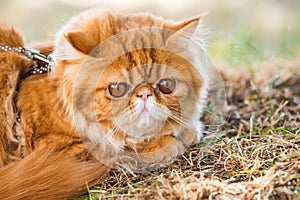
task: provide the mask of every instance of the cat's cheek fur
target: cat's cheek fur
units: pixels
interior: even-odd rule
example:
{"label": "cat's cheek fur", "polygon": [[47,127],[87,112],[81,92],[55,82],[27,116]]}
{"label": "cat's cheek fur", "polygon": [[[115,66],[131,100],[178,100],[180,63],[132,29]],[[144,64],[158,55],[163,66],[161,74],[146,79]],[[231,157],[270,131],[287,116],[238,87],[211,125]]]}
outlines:
{"label": "cat's cheek fur", "polygon": [[78,132],[80,136],[83,141],[88,139],[90,141],[85,143],[87,145],[87,144],[92,146],[87,146],[87,150],[88,149],[92,150],[91,148],[95,145],[99,146],[103,153],[104,152],[109,151],[115,154],[119,153],[123,150],[124,142],[123,140],[119,140],[112,134],[111,133],[113,132],[110,127],[106,127],[101,125],[98,121],[90,121],[85,118],[79,111],[74,111],[73,116],[73,125]]}
{"label": "cat's cheek fur", "polygon": [[207,90],[206,86],[203,86],[200,91],[199,94],[198,101],[195,105],[195,111],[192,117],[191,118],[191,129],[193,129],[195,130],[197,135],[196,140],[192,143],[194,144],[200,142],[204,136],[203,132],[205,127],[203,122],[201,121],[200,120],[203,114],[203,111],[206,105]]}

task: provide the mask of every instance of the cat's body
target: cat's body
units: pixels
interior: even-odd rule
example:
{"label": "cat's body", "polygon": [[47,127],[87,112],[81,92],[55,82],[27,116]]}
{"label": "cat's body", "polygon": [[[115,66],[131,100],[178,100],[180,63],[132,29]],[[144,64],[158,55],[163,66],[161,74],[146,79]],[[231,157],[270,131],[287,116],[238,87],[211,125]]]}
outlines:
{"label": "cat's body", "polygon": [[[95,47],[114,35],[138,28],[156,27],[173,31],[170,33],[159,32],[151,35],[130,35],[124,40],[118,38],[123,49],[128,44],[135,44],[140,39],[144,46],[156,46],[157,41],[163,47],[179,45],[178,38],[172,38],[178,31],[190,37],[196,32],[200,17],[177,23],[144,14],[124,16],[101,10],[92,10],[73,18],[57,36],[53,53],[57,60],[50,75],[34,75],[26,78],[22,78],[28,69],[29,61],[12,52],[0,52],[1,100],[0,116],[4,123],[0,127],[0,177],[0,199],[58,199],[74,197],[85,192],[85,184],[95,185],[106,177],[109,168],[94,158],[91,153],[99,159],[105,159],[113,155],[119,155],[122,151],[146,154],[144,162],[149,162],[146,157],[159,161],[182,154],[186,147],[200,140],[202,136],[202,128],[200,120],[205,92],[204,81],[192,64],[178,55],[169,53],[162,49],[135,49],[117,57],[105,68],[99,68],[100,56],[96,55],[96,60],[86,61]],[[24,45],[21,36],[11,28],[1,25],[0,32],[0,45],[7,45],[15,47]],[[51,47],[41,50],[47,54],[52,51]],[[191,50],[191,55],[198,51],[202,48]],[[113,50],[119,47],[110,46]],[[88,66],[83,65],[87,62]]]}

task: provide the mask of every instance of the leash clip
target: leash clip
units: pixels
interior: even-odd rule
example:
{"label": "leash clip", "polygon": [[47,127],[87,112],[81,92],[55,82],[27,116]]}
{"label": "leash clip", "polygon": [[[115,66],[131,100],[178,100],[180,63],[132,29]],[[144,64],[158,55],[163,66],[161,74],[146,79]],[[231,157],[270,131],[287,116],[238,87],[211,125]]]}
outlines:
{"label": "leash clip", "polygon": [[54,57],[50,54],[51,55],[46,56],[42,54],[37,50],[29,48],[25,48],[24,50],[25,50],[24,54],[27,58],[32,60],[34,59],[45,62],[50,66],[52,66],[53,65],[55,61]]}

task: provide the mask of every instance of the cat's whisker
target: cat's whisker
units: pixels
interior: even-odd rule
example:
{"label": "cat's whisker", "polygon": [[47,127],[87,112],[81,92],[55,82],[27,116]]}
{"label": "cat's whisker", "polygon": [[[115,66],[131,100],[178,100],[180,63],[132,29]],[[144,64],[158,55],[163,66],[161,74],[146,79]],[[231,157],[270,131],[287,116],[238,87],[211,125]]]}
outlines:
{"label": "cat's whisker", "polygon": [[[181,116],[181,113],[177,110],[175,110],[171,113],[173,114],[168,117],[173,120],[179,124],[183,125],[184,127],[189,128],[191,127],[190,122],[189,120],[185,119]],[[161,111],[163,112],[167,115],[168,113],[164,110]]]}
{"label": "cat's whisker", "polygon": [[131,111],[127,108],[122,111],[123,112],[118,113],[116,117],[120,119],[127,119],[125,120],[129,119],[130,121],[130,118],[128,116],[130,112]]}
{"label": "cat's whisker", "polygon": [[[172,116],[176,117],[176,118],[181,120],[182,121],[187,122],[185,123],[190,124],[190,119],[191,113],[179,111],[172,111]],[[200,118],[199,119],[200,121]]]}
{"label": "cat's whisker", "polygon": [[176,107],[169,107],[169,108],[172,112],[183,113],[181,114],[186,114],[190,115],[192,113],[188,112],[184,112],[186,111],[184,109],[180,109]]}
{"label": "cat's whisker", "polygon": [[93,146],[89,148],[86,154],[86,155],[85,159],[89,158],[88,157],[92,152],[100,143],[100,141],[97,141],[96,143],[92,145]]}
{"label": "cat's whisker", "polygon": [[191,128],[191,126],[189,124],[185,123],[181,122],[183,121],[177,121],[179,120],[171,119],[173,120],[177,123],[186,128]]}
{"label": "cat's whisker", "polygon": [[166,120],[166,121],[173,129],[174,132],[176,129],[172,122],[171,123],[169,119]]}
{"label": "cat's whisker", "polygon": [[118,126],[115,125],[111,128],[113,129],[108,130],[110,131],[104,134],[106,135],[103,135],[107,138],[106,139],[110,140],[108,139],[112,139],[114,141],[110,141],[111,145],[113,145],[115,149],[118,149],[118,146],[114,143],[116,136],[120,130]]}
{"label": "cat's whisker", "polygon": [[164,105],[169,108],[179,109],[181,106],[180,104],[176,103],[165,103],[164,101]]}
{"label": "cat's whisker", "polygon": [[170,118],[171,119],[187,128],[191,128],[191,123],[190,125],[191,122],[181,117],[175,116],[177,115],[174,115],[170,116]]}

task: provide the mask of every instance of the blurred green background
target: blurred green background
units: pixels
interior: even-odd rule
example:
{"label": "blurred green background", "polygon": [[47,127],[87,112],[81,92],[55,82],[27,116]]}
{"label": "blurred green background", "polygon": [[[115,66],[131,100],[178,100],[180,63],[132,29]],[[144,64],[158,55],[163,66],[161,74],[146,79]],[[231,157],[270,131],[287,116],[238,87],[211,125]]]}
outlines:
{"label": "blurred green background", "polygon": [[269,60],[280,60],[284,59],[288,60],[296,58],[299,54],[300,50],[300,0],[207,0],[107,0],[10,0],[0,0],[0,19],[11,23],[24,33],[28,44],[53,38],[55,34],[67,21],[71,16],[85,9],[98,6],[112,9],[127,13],[147,11],[157,15],[172,19],[179,20],[209,11],[208,24],[212,31],[211,38],[210,51],[212,59],[216,62],[224,62],[232,66],[251,65],[254,63]]}

